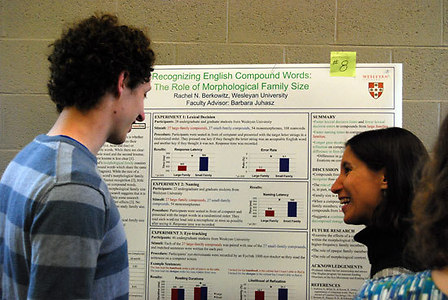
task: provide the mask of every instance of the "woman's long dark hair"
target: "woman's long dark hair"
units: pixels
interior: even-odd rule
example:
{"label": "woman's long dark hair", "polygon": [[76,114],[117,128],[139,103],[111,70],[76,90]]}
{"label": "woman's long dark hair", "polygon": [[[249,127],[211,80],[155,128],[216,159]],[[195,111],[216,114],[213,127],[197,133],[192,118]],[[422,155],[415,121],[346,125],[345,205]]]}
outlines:
{"label": "woman's long dark hair", "polygon": [[411,203],[414,196],[416,184],[420,176],[423,165],[428,159],[428,153],[422,142],[412,133],[406,129],[395,127],[382,129],[362,132],[347,141],[346,146],[349,146],[356,156],[368,166],[372,171],[379,171],[384,169],[387,182],[387,189],[384,193],[384,197],[373,213],[372,226],[383,229],[392,230],[396,233],[407,233],[411,225]]}

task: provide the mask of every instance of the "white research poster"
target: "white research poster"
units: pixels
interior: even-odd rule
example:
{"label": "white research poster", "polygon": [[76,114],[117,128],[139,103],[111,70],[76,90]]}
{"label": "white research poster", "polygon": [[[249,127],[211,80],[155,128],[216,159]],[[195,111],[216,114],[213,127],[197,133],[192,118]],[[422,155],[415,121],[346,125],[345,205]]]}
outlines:
{"label": "white research poster", "polygon": [[243,300],[284,299],[350,299],[369,275],[370,268],[364,246],[353,241],[353,235],[364,227],[345,225],[337,196],[329,191],[337,175],[345,141],[361,131],[402,125],[402,64],[357,64],[355,77],[331,77],[329,64],[282,64],[278,65],[221,65],[157,66],[152,76],[152,89],[145,100],[146,120],[135,125],[123,145],[105,145],[99,156],[99,168],[119,208],[127,232],[130,264],[130,299],[172,300],[237,299]]}

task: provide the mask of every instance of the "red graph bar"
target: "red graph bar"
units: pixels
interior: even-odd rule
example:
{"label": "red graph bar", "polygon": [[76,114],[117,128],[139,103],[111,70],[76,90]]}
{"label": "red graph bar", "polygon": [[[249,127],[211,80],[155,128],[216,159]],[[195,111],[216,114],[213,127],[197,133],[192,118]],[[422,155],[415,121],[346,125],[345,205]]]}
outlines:
{"label": "red graph bar", "polygon": [[258,168],[257,167],[256,172],[266,172],[266,169],[262,168]]}
{"label": "red graph bar", "polygon": [[179,165],[178,167],[178,171],[187,171],[187,166],[185,165]]}
{"label": "red graph bar", "polygon": [[264,295],[265,295],[264,291],[255,291],[255,300],[263,300],[265,299]]}
{"label": "red graph bar", "polygon": [[273,210],[265,210],[265,216],[267,217],[271,217],[275,216],[275,211]]}
{"label": "red graph bar", "polygon": [[171,300],[178,300],[178,289],[173,288],[171,291]]}
{"label": "red graph bar", "polygon": [[201,288],[199,287],[194,287],[194,300],[201,300]]}

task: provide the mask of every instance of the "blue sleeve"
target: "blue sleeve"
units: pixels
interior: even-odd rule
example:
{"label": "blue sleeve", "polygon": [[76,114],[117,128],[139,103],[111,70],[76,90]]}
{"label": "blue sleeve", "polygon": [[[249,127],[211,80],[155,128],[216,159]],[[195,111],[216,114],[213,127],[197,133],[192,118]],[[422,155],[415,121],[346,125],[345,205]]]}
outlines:
{"label": "blue sleeve", "polygon": [[88,186],[71,184],[54,187],[43,202],[36,204],[34,215],[30,229],[31,243],[31,254],[30,281],[28,293],[28,298],[57,299],[87,298],[91,296],[94,279],[101,242],[105,234],[106,212],[104,198],[100,192]]}

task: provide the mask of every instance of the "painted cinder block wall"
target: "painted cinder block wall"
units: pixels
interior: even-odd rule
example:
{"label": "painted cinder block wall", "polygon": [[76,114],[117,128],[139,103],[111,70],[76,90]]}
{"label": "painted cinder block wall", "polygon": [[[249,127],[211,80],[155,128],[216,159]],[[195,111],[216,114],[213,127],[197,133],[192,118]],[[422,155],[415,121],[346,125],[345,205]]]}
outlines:
{"label": "painted cinder block wall", "polygon": [[46,58],[49,52],[48,45],[70,24],[95,12],[108,12],[116,14],[125,22],[143,28],[151,37],[157,56],[156,64],[240,64],[329,63],[330,51],[356,51],[358,63],[403,63],[403,126],[418,135],[429,149],[433,146],[441,119],[448,111],[448,0],[251,0],[97,0],[93,1],[23,0],[0,0],[0,176],[14,155],[37,134],[47,132],[57,117],[55,109],[47,94],[48,64]]}

